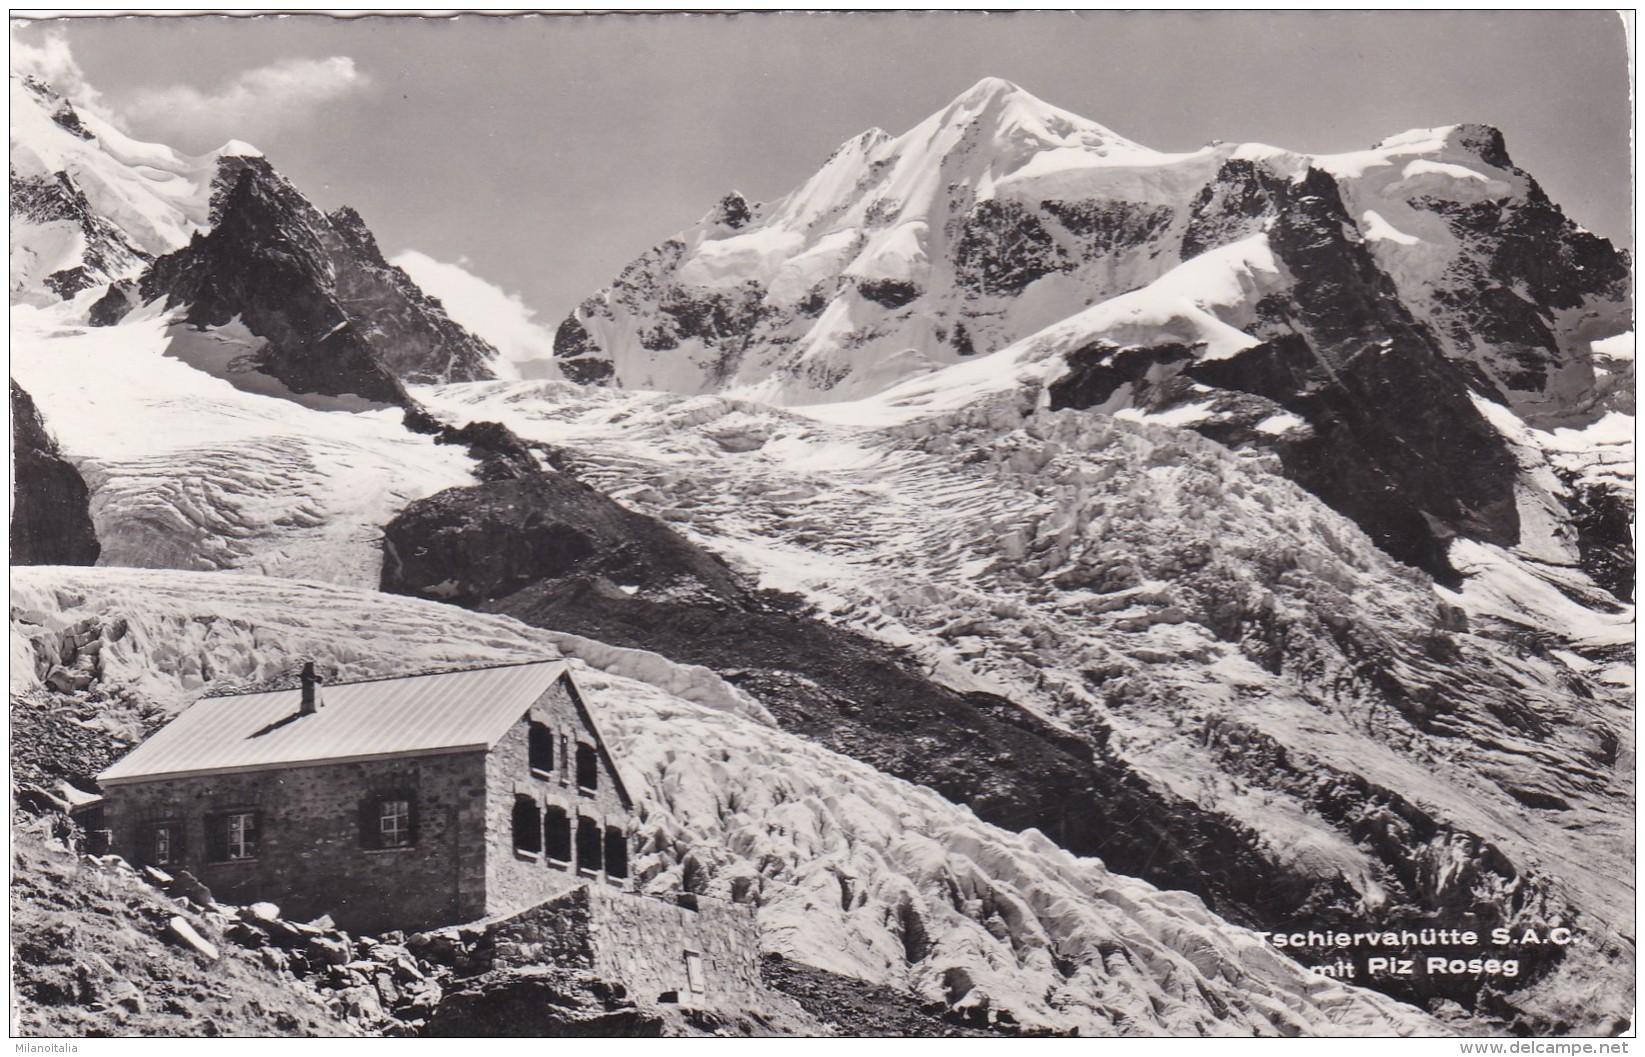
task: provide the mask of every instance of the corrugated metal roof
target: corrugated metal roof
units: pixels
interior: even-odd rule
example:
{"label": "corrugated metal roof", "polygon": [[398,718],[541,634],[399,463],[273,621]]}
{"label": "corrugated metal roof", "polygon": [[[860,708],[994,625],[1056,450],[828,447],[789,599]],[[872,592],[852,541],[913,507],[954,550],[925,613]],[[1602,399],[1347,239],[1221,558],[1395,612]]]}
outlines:
{"label": "corrugated metal roof", "polygon": [[563,661],[542,662],[321,686],[321,707],[311,715],[300,715],[300,688],[201,699],[97,778],[106,785],[141,778],[264,768],[314,762],[490,748],[567,667]]}

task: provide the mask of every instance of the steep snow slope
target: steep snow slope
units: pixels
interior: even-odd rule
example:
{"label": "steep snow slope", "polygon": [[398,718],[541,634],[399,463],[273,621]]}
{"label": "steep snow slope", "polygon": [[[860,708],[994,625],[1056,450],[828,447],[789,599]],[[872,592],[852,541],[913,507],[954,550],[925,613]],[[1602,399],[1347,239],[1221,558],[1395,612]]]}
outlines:
{"label": "steep snow slope", "polygon": [[[1432,1034],[1444,1029],[1408,1006],[1305,972],[1190,897],[1110,874],[1099,861],[1072,857],[1036,833],[1005,834],[936,796],[761,724],[683,700],[664,689],[614,673],[578,671],[638,801],[636,876],[657,889],[688,888],[756,903],[768,948],[829,968],[908,989],[949,1006],[1087,1034]],[[474,616],[439,605],[316,584],[297,584],[241,575],[44,568],[18,574],[13,612],[14,689],[30,684],[32,643],[65,624],[125,622],[122,634],[103,648],[100,689],[136,686],[162,704],[181,706],[195,680],[251,678],[290,667],[322,644],[345,676],[383,675],[439,665],[551,655],[551,639],[506,619]],[[219,661],[209,673],[176,662]]]}
{"label": "steep snow slope", "polygon": [[409,500],[470,480],[473,463],[460,447],[443,446],[403,428],[401,409],[355,410],[367,405],[306,397],[307,407],[268,377],[236,368],[234,361],[248,352],[243,331],[184,332],[165,317],[141,312],[118,327],[94,328],[72,323],[72,305],[46,309],[18,306],[12,309],[11,373],[33,397],[48,428],[91,487],[93,519],[104,565],[198,569],[237,569],[374,587],[380,570],[379,527]]}
{"label": "steep snow slope", "polygon": [[13,299],[43,305],[88,288],[135,275],[152,258],[185,246],[192,234],[209,226],[215,205],[246,157],[258,156],[255,148],[234,141],[207,155],[192,158],[160,145],[136,142],[93,114],[80,111],[38,79],[13,74],[10,79],[10,163],[12,172],[11,291]]}
{"label": "steep snow slope", "polygon": [[[1478,623],[1438,598],[1426,578],[1387,559],[1355,527],[1273,472],[1272,457],[1230,451],[1178,428],[1071,412],[1034,412],[1032,398],[1011,394],[881,431],[830,426],[751,403],[581,389],[565,384],[494,384],[421,391],[419,396],[454,419],[488,418],[571,451],[581,475],[635,507],[665,519],[770,586],[803,594],[833,620],[910,650],[939,680],[1021,701],[1087,735],[1157,787],[1254,833],[1277,893],[1295,885],[1295,909],[1316,920],[1453,919],[1460,913],[1520,921],[1578,913],[1594,930],[1594,947],[1570,954],[1543,991],[1522,992],[1510,1001],[1549,1022],[1598,1014],[1625,991],[1631,948],[1625,863],[1631,858],[1629,701],[1595,677],[1625,679],[1631,610],[1563,627],[1564,612],[1502,620],[1463,586]],[[1586,1014],[1571,982],[1592,972],[1611,982]]]}

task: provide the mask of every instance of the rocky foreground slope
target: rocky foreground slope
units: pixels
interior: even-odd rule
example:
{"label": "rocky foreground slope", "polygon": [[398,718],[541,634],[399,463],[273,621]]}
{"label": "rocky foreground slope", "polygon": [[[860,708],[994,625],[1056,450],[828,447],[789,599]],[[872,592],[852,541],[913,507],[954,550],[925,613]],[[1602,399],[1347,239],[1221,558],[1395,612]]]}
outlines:
{"label": "rocky foreground slope", "polygon": [[[578,674],[637,800],[635,874],[645,888],[702,892],[756,904],[766,948],[814,965],[902,988],[953,1009],[1010,1014],[1020,1025],[1071,1028],[1094,1034],[1336,1034],[1437,1031],[1438,1024],[1383,997],[1312,975],[1208,911],[1198,899],[1111,874],[1098,860],[1076,858],[1033,831],[1012,835],[935,795],[734,712],[691,703],[654,684],[586,668]],[[123,622],[126,632],[100,649],[99,685],[140,687],[171,708],[186,701],[186,681],[170,670],[175,657],[284,669],[311,649],[316,635],[343,642],[365,626],[379,633],[369,649],[337,658],[339,676],[371,676],[419,668],[473,649],[469,661],[553,654],[552,639],[503,617],[464,617],[469,633],[455,638],[450,607],[356,591],[245,576],[59,567],[20,571],[13,602],[14,693],[34,687],[32,655],[68,625]]]}

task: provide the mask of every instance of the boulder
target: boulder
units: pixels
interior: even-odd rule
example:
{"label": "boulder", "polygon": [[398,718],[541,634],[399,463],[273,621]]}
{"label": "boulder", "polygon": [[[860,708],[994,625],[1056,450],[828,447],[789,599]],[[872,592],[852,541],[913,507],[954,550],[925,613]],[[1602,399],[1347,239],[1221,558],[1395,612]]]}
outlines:
{"label": "boulder", "polygon": [[180,869],[173,872],[171,883],[165,886],[165,891],[174,897],[185,898],[202,907],[211,906],[216,901],[208,888],[185,870]]}
{"label": "boulder", "polygon": [[349,942],[322,935],[313,935],[306,938],[305,951],[315,963],[336,966],[342,966],[353,960]]}
{"label": "boulder", "polygon": [[46,683],[53,688],[64,693],[70,693],[87,689],[92,681],[92,674],[82,670],[69,670],[59,664],[53,667],[46,676]]}
{"label": "boulder", "polygon": [[180,916],[173,916],[169,920],[164,934],[166,938],[179,945],[192,950],[204,957],[209,961],[216,961],[220,956],[218,948],[199,934],[189,922]]}
{"label": "boulder", "polygon": [[258,901],[239,908],[239,915],[242,920],[253,921],[262,924],[270,923],[280,920],[280,909],[278,905],[264,901]]}

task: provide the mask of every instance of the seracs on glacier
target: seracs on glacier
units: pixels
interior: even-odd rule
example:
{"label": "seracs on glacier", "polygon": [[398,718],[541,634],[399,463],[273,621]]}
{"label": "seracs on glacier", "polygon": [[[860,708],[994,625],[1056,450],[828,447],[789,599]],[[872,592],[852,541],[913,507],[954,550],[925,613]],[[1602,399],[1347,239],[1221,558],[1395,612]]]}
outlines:
{"label": "seracs on glacier", "polygon": [[[1033,831],[1015,835],[985,824],[937,795],[731,711],[692,703],[664,684],[634,679],[620,662],[577,673],[639,804],[634,874],[642,886],[673,892],[693,876],[700,892],[756,904],[768,950],[967,1009],[1010,1013],[1020,1024],[1092,1034],[1292,1035],[1443,1032],[1442,1026],[1388,998],[1314,975],[1209,913],[1198,899],[1113,875],[1096,860],[1076,858]],[[289,669],[321,645],[343,678],[556,655],[556,638],[504,618],[454,612],[447,606],[350,589],[239,574],[43,567],[18,571],[13,592],[13,693],[37,687],[33,654],[56,645],[55,631],[80,622],[125,622],[120,637],[101,648],[107,688],[132,687],[179,708],[203,679],[249,679]],[[684,684],[713,677],[679,673]]]}

